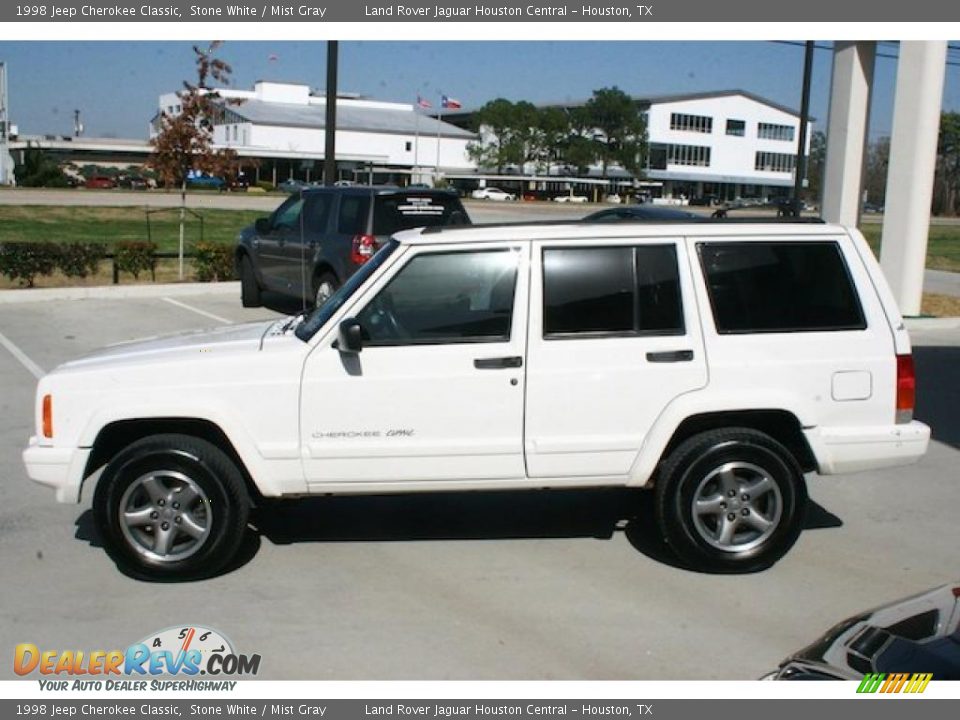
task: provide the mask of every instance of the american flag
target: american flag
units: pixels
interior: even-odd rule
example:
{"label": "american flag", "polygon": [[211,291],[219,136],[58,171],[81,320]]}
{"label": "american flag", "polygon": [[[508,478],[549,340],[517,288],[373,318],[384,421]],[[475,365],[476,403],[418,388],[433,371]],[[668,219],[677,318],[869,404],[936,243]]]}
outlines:
{"label": "american flag", "polygon": [[430,108],[432,107],[431,103],[427,100],[423,98],[418,94],[417,97],[417,106],[421,108]]}
{"label": "american flag", "polygon": [[441,104],[442,108],[447,109],[459,109],[463,106],[460,101],[450,97],[443,95],[441,99]]}

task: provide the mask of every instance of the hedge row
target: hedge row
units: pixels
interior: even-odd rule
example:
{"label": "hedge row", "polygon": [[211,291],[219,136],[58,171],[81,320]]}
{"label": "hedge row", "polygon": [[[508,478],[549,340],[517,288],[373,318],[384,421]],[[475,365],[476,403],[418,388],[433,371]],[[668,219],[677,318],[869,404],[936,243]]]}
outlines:
{"label": "hedge row", "polygon": [[[36,277],[49,275],[58,270],[68,277],[82,278],[96,274],[110,247],[104,243],[7,241],[0,243],[0,274],[26,287],[33,287]],[[232,247],[217,243],[201,242],[196,244],[194,266],[198,281],[205,282],[234,279]],[[154,279],[157,262],[155,243],[146,241],[121,241],[112,246],[115,264],[118,272],[131,274],[138,279],[141,273],[149,271]]]}

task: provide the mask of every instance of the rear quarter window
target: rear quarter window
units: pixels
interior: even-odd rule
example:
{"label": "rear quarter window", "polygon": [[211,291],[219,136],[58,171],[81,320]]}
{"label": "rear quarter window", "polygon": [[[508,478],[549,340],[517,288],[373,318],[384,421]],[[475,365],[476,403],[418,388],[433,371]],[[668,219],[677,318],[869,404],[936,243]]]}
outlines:
{"label": "rear quarter window", "polygon": [[373,234],[378,236],[391,235],[402,230],[423,227],[469,224],[469,220],[458,198],[454,196],[410,193],[393,195],[379,196],[375,197]]}
{"label": "rear quarter window", "polygon": [[722,334],[863,330],[866,325],[857,293],[839,245],[832,241],[808,242],[706,242],[698,244],[698,251],[707,286],[717,331]]}

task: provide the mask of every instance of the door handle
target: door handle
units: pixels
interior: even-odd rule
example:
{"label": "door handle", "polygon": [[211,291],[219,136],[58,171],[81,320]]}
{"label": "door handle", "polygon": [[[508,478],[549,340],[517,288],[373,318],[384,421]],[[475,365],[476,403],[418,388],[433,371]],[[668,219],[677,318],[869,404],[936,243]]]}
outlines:
{"label": "door handle", "polygon": [[678,350],[674,351],[650,352],[646,353],[646,358],[648,362],[655,363],[684,362],[694,360],[694,354],[693,350]]}
{"label": "door handle", "polygon": [[478,358],[474,359],[474,366],[478,369],[493,369],[516,368],[522,367],[522,357],[518,356],[511,356],[509,357],[487,358]]}

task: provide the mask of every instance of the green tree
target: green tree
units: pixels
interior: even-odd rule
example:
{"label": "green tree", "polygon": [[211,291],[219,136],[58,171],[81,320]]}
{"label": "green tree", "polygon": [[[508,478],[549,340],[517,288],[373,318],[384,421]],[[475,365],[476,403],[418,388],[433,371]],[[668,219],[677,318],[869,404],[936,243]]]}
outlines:
{"label": "green tree", "polygon": [[602,167],[602,176],[607,176],[609,166],[615,164],[619,165],[632,174],[639,176],[645,164],[647,149],[647,131],[645,118],[635,100],[615,86],[594,91],[590,100],[586,103],[585,110],[591,125],[598,132],[594,139],[598,144],[598,154]]}
{"label": "green tree", "polygon": [[16,166],[15,173],[17,184],[23,187],[65,187],[69,185],[67,177],[57,163],[45,153],[41,148],[29,147],[23,153],[23,163]]}
{"label": "green tree", "polygon": [[885,202],[886,181],[889,161],[890,137],[880,137],[869,143],[866,153],[863,186],[868,202],[882,206]]}
{"label": "green tree", "polygon": [[960,112],[942,112],[938,141],[938,153],[935,180],[934,213],[941,214],[956,215],[960,210]]}
{"label": "green tree", "polygon": [[495,168],[498,174],[502,173],[505,166],[522,163],[524,151],[516,132],[518,112],[514,103],[503,98],[498,98],[485,104],[477,113],[474,128],[484,136],[481,140],[468,146],[468,154],[480,167]]}
{"label": "green tree", "polygon": [[226,150],[214,150],[213,135],[215,121],[222,111],[221,96],[211,84],[227,85],[233,68],[214,55],[222,43],[213,41],[207,48],[193,47],[197,77],[196,85],[186,81],[179,95],[181,110],[176,116],[161,112],[159,133],[150,141],[153,150],[147,164],[163,178],[167,187],[179,187],[181,196],[179,240],[179,278],[183,278],[184,239],[187,179],[191,170],[222,177],[229,174],[235,166],[235,152]]}
{"label": "green tree", "polygon": [[572,167],[578,174],[585,174],[589,168],[599,157],[599,146],[595,138],[595,131],[589,111],[584,107],[571,108],[566,114],[568,126],[567,137],[562,146],[562,160],[568,167]]}
{"label": "green tree", "polygon": [[570,131],[570,123],[568,115],[561,109],[557,107],[548,107],[539,111],[537,122],[537,128],[539,140],[539,153],[536,159],[539,169],[543,169],[548,175],[553,164],[561,160],[564,146]]}

